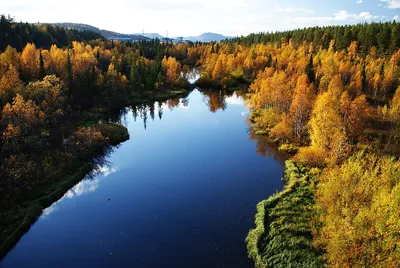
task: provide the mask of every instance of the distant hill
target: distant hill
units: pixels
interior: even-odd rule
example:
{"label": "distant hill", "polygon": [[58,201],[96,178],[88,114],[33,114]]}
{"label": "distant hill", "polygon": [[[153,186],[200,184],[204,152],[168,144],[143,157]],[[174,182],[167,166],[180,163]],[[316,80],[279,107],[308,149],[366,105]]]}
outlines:
{"label": "distant hill", "polygon": [[[137,33],[133,34],[123,34],[116,32],[105,30],[100,29],[96,27],[87,24],[75,23],[39,23],[42,25],[46,24],[65,28],[70,29],[74,29],[80,31],[90,31],[101,34],[103,36],[107,39],[122,40],[130,40],[135,41],[149,39],[163,39],[164,37],[157,33],[149,33],[141,34]],[[198,41],[203,42],[219,41],[227,39],[231,39],[232,37],[222,35],[222,34],[208,32],[202,34],[198,36],[193,36],[183,37],[184,40],[188,40],[194,42]]]}
{"label": "distant hill", "polygon": [[139,33],[135,34],[136,35],[140,35],[153,39],[162,39],[163,37],[163,36],[157,33],[144,33],[144,35],[142,34],[137,34]]}
{"label": "distant hill", "polygon": [[231,39],[232,37],[222,35],[222,34],[207,32],[208,33],[204,33],[198,36],[192,36],[184,37],[185,40],[189,40],[195,42],[197,41],[204,42],[219,41],[227,39]]}
{"label": "distant hill", "polygon": [[137,34],[123,34],[111,31],[105,30],[100,29],[96,27],[90,25],[78,23],[40,23],[41,25],[45,24],[52,25],[69,29],[75,29],[81,31],[92,31],[100,34],[106,38],[106,39],[121,40],[129,40],[136,41],[148,39],[150,38]]}

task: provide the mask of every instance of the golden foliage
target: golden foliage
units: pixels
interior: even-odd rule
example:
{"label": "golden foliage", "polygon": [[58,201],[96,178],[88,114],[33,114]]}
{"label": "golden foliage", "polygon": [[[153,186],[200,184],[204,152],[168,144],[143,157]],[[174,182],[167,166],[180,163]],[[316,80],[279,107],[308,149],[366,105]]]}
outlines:
{"label": "golden foliage", "polygon": [[317,204],[322,210],[320,221],[322,225],[320,232],[316,233],[317,243],[323,246],[327,251],[328,260],[330,265],[336,267],[397,267],[400,256],[400,241],[399,237],[400,225],[399,217],[400,213],[400,162],[388,157],[379,157],[361,152],[352,157],[341,166],[326,170],[321,177],[317,192]]}

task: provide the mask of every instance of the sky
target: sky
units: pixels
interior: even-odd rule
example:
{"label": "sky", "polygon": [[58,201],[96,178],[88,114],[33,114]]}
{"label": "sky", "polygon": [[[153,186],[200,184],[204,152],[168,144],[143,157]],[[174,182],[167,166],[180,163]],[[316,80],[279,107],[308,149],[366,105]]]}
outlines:
{"label": "sky", "polygon": [[84,23],[103,29],[124,33],[141,33],[143,29],[145,33],[158,33],[165,36],[168,30],[168,36],[192,36],[207,32],[220,33],[229,36],[235,36],[246,35],[253,32],[279,31],[314,26],[352,24],[363,22],[400,20],[400,0],[307,0],[303,1],[295,0],[111,0],[92,0],[0,0],[1,14],[11,15],[16,21],[31,22],[65,22]]}

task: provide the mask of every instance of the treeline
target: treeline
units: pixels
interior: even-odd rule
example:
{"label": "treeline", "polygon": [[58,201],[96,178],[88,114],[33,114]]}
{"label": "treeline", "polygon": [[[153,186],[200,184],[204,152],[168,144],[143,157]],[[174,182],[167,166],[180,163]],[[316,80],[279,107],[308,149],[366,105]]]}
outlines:
{"label": "treeline", "polygon": [[[97,39],[86,43],[72,41],[71,47],[62,48],[52,45],[50,49],[38,49],[34,44],[28,43],[20,53],[9,45],[4,52],[0,54],[0,77],[2,77],[0,88],[0,104],[10,103],[18,92],[20,87],[27,83],[42,79],[47,75],[56,75],[68,89],[68,101],[73,108],[84,109],[99,105],[114,106],[118,107],[134,95],[143,90],[164,90],[176,87],[187,87],[187,82],[180,74],[183,66],[174,58],[165,56],[164,51],[160,52],[147,53],[151,60],[143,55],[147,52],[145,43],[132,44],[115,41],[106,41]],[[148,46],[152,47],[154,43],[148,42]]]}
{"label": "treeline", "polygon": [[335,40],[335,50],[341,50],[346,49],[352,42],[356,41],[361,55],[365,56],[374,45],[377,49],[378,53],[381,55],[393,52],[400,47],[400,22],[394,22],[376,23],[374,22],[361,24],[341,26],[331,26],[307,28],[281,32],[269,33],[257,33],[232,39],[225,42],[232,43],[243,44],[247,46],[258,44],[276,43],[278,46],[291,41],[298,45],[304,42],[312,42],[315,47],[321,46],[326,49],[329,48],[330,40]]}
{"label": "treeline", "polygon": [[100,34],[90,31],[80,31],[72,29],[67,29],[49,25],[36,25],[28,23],[15,22],[13,18],[9,16],[1,15],[0,18],[0,52],[5,50],[9,44],[20,52],[28,43],[34,43],[37,47],[49,49],[53,44],[61,47],[69,46],[72,41],[87,41],[100,38],[104,38]]}

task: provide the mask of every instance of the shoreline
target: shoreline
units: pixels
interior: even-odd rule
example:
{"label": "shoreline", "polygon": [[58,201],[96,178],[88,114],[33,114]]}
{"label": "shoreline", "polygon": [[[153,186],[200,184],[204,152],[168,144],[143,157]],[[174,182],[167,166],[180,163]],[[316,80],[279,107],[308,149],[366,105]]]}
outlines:
{"label": "shoreline", "polygon": [[286,183],[282,191],[272,195],[257,204],[257,212],[255,216],[255,227],[250,230],[245,240],[249,258],[253,261],[256,268],[275,267],[286,267],[291,264],[295,263],[300,267],[319,267],[323,266],[322,253],[313,246],[313,238],[311,230],[313,208],[315,201],[314,195],[315,187],[315,183],[319,175],[320,170],[307,168],[288,159],[285,164],[285,172],[284,179]]}

